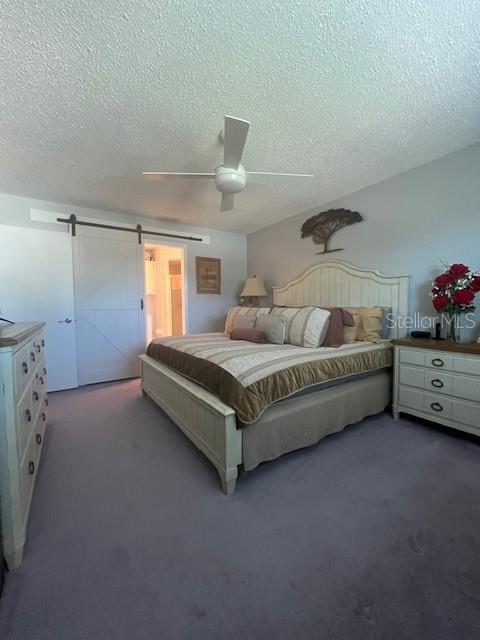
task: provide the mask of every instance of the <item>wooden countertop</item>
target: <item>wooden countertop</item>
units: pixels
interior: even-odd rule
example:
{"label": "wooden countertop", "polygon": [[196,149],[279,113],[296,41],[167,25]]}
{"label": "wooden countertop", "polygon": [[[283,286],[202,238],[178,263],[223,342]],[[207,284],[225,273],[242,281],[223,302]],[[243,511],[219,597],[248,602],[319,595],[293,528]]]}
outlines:
{"label": "wooden countertop", "polygon": [[43,327],[45,326],[45,322],[20,322],[13,324],[9,324],[0,322],[0,347],[10,346],[18,344],[37,332]]}
{"label": "wooden countertop", "polygon": [[433,350],[454,352],[459,353],[463,353],[480,356],[480,344],[475,342],[462,342],[450,340],[441,340],[418,338],[408,338],[393,339],[392,344],[410,347],[414,347]]}

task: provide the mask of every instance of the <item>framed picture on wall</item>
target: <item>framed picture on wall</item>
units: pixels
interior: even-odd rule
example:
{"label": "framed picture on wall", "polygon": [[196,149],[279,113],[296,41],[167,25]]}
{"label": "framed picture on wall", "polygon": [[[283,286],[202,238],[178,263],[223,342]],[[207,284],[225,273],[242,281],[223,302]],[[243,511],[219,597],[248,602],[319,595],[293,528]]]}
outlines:
{"label": "framed picture on wall", "polygon": [[220,286],[221,274],[221,260],[216,258],[202,257],[196,257],[196,269],[197,293],[208,294],[220,294],[221,292]]}

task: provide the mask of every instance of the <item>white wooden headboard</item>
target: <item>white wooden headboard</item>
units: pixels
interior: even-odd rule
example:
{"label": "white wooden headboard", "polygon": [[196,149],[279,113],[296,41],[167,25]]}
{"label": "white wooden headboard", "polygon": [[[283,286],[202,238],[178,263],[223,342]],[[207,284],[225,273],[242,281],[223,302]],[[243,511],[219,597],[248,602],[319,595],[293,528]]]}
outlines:
{"label": "white wooden headboard", "polygon": [[[393,315],[404,317],[408,314],[409,298],[409,276],[385,276],[378,272],[361,269],[339,261],[331,261],[317,264],[311,267],[299,277],[281,287],[273,287],[273,301],[276,306],[330,306],[335,307],[358,306],[374,306],[391,307]],[[400,327],[394,327],[390,333],[390,337],[404,337],[408,331]]]}

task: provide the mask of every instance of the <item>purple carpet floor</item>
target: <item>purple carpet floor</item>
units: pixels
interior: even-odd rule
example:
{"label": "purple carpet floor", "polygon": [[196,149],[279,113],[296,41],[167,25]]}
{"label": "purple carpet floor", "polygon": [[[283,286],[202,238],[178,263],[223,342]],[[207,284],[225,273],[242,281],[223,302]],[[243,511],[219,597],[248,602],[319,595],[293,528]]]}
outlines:
{"label": "purple carpet floor", "polygon": [[316,446],[285,456],[241,477],[233,498],[223,496],[215,470],[153,402],[141,396],[138,380],[87,387],[51,395],[51,419],[34,497],[23,566],[7,575],[5,594],[0,603],[0,639],[5,640],[264,640],[478,640],[480,636],[480,446],[475,438],[404,418],[396,424],[386,412],[324,439]]}

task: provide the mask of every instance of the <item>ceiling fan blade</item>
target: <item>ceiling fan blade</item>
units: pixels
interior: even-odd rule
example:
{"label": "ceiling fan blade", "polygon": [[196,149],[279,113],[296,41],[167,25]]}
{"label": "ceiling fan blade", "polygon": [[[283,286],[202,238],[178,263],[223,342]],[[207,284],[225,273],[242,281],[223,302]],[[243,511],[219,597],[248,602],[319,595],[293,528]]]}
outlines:
{"label": "ceiling fan blade", "polygon": [[316,176],[312,174],[295,174],[277,173],[255,172],[247,172],[246,176],[247,178],[247,183],[249,182],[261,184],[270,184],[275,185],[288,184],[294,182],[300,183],[303,182],[307,182]]}
{"label": "ceiling fan blade", "polygon": [[250,122],[227,115],[224,122],[224,166],[228,168],[237,169],[241,161],[247,136],[250,126]]}
{"label": "ceiling fan blade", "polygon": [[165,172],[155,172],[143,171],[142,174],[146,180],[153,181],[166,180],[170,179],[197,178],[214,178],[216,173],[187,173]]}
{"label": "ceiling fan blade", "polygon": [[229,211],[233,210],[234,206],[234,194],[232,193],[223,193],[221,199],[221,210],[222,212]]}

